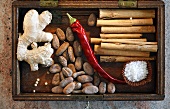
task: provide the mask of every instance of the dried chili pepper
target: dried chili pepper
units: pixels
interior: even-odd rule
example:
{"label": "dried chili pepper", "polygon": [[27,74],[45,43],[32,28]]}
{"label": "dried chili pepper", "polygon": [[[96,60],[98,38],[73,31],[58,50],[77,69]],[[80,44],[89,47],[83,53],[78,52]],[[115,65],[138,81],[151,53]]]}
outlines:
{"label": "dried chili pepper", "polygon": [[80,41],[80,43],[82,47],[84,53],[88,61],[91,65],[99,74],[100,75],[104,78],[111,82],[116,83],[125,83],[125,81],[114,78],[109,74],[103,70],[101,66],[99,64],[95,56],[91,47],[89,43],[84,29],[78,20],[72,17],[67,13],[68,16],[70,20],[70,25],[72,29],[73,32],[76,32],[78,37]]}

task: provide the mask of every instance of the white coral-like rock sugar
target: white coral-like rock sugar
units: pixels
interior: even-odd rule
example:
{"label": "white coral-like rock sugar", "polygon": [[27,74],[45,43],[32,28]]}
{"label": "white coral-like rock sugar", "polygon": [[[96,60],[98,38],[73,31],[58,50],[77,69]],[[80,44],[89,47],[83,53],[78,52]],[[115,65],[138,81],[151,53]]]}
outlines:
{"label": "white coral-like rock sugar", "polygon": [[138,82],[146,78],[148,73],[147,64],[145,61],[135,61],[131,62],[127,64],[126,65],[124,70],[124,74],[127,78],[129,81],[134,82]]}

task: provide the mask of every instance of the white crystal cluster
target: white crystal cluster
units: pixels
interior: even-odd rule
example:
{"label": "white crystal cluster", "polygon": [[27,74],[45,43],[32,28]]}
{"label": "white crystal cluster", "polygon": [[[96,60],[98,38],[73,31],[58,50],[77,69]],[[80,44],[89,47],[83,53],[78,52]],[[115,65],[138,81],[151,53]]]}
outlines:
{"label": "white crystal cluster", "polygon": [[124,70],[124,74],[127,78],[129,81],[134,82],[138,82],[146,78],[148,73],[147,64],[145,61],[135,61],[131,62],[127,64],[126,65]]}

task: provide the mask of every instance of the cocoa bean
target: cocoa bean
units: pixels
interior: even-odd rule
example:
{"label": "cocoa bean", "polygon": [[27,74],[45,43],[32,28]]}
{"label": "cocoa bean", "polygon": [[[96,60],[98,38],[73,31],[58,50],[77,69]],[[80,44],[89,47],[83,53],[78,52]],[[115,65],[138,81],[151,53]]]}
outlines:
{"label": "cocoa bean", "polygon": [[77,79],[79,82],[84,83],[90,82],[94,80],[93,79],[91,76],[87,75],[80,75],[82,76],[78,76]]}
{"label": "cocoa bean", "polygon": [[59,73],[57,73],[53,76],[52,83],[54,85],[59,85],[60,83],[60,77]]}
{"label": "cocoa bean", "polygon": [[82,92],[86,94],[94,94],[98,92],[98,87],[94,86],[86,86],[86,87],[82,89]]}
{"label": "cocoa bean", "polygon": [[63,53],[63,57],[65,57],[67,61],[69,60],[68,51],[66,49]]}
{"label": "cocoa bean", "polygon": [[71,28],[69,26],[66,30],[66,37],[68,41],[74,41],[74,36]]}
{"label": "cocoa bean", "polygon": [[64,87],[70,83],[73,82],[73,78],[71,77],[67,77],[69,78],[65,78],[65,79],[61,81],[59,85],[62,87]]}
{"label": "cocoa bean", "polygon": [[108,93],[114,93],[116,89],[115,85],[113,83],[109,82],[107,88]]}
{"label": "cocoa bean", "polygon": [[61,65],[65,67],[67,66],[67,61],[65,57],[63,56],[59,56],[59,58],[58,58]]}
{"label": "cocoa bean", "polygon": [[60,79],[63,80],[65,79],[63,74],[61,70],[60,75]]}
{"label": "cocoa bean", "polygon": [[76,70],[74,64],[68,64],[68,68],[70,68],[72,70],[73,74],[77,71]]}
{"label": "cocoa bean", "polygon": [[82,90],[73,90],[72,94],[73,93],[74,94],[78,94],[82,93]]}
{"label": "cocoa bean", "polygon": [[63,67],[62,70],[63,74],[67,77],[73,76],[72,75],[73,73],[71,69],[67,67]]}
{"label": "cocoa bean", "polygon": [[63,88],[60,86],[56,86],[54,87],[50,90],[54,93],[61,94],[63,92]]}
{"label": "cocoa bean", "polygon": [[75,58],[74,53],[72,46],[69,46],[68,48],[68,52],[69,58],[71,62],[75,62]]}
{"label": "cocoa bean", "polygon": [[76,78],[81,75],[84,75],[86,73],[84,71],[81,71],[73,73],[73,78]]}
{"label": "cocoa bean", "polygon": [[82,48],[79,42],[76,40],[75,42],[74,40],[73,47],[75,56],[80,57],[82,54]]}
{"label": "cocoa bean", "polygon": [[79,82],[75,82],[75,89],[73,90],[77,90],[81,88],[82,84]]}
{"label": "cocoa bean", "polygon": [[60,55],[68,48],[69,44],[68,42],[64,42],[57,50],[55,54],[57,55],[55,56],[59,56]]}
{"label": "cocoa bean", "polygon": [[90,26],[94,26],[96,23],[97,19],[95,14],[93,13],[91,14],[90,15],[88,19],[88,25]]}
{"label": "cocoa bean", "polygon": [[106,83],[105,82],[101,82],[99,86],[99,92],[100,94],[104,94],[106,91]]}
{"label": "cocoa bean", "polygon": [[63,90],[64,95],[65,94],[69,94],[70,93],[74,90],[75,86],[75,84],[76,83],[73,82],[69,83]]}
{"label": "cocoa bean", "polygon": [[96,72],[93,78],[94,78],[94,84],[95,86],[99,86],[100,82],[100,78],[98,74]]}
{"label": "cocoa bean", "polygon": [[93,84],[91,83],[84,83],[82,86],[83,88],[87,86],[93,86]]}
{"label": "cocoa bean", "polygon": [[64,41],[65,39],[65,34],[63,30],[59,28],[57,28],[56,31],[56,33],[58,37],[61,41]]}
{"label": "cocoa bean", "polygon": [[81,70],[83,65],[83,62],[81,57],[77,57],[75,63],[75,67],[77,70]]}
{"label": "cocoa bean", "polygon": [[94,70],[91,65],[87,62],[86,61],[83,65],[83,68],[85,72],[89,75],[93,75],[94,74]]}
{"label": "cocoa bean", "polygon": [[53,36],[52,45],[54,49],[58,49],[60,45],[59,39],[58,38],[56,34],[53,34]]}
{"label": "cocoa bean", "polygon": [[57,73],[61,71],[61,66],[58,64],[53,64],[49,69],[50,72],[53,73]]}

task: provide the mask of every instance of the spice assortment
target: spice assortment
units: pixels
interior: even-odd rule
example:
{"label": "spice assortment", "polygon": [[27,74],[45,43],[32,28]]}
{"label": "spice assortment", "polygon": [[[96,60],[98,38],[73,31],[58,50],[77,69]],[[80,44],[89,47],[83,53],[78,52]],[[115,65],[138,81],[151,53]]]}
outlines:
{"label": "spice assortment", "polygon": [[[141,1],[137,1],[137,8],[120,8],[117,1],[72,1],[66,2],[60,0],[57,7],[49,6],[40,6],[39,1],[17,1],[13,2],[13,44],[12,48],[13,52],[13,68],[12,72],[13,84],[13,100],[80,100],[86,101],[97,100],[162,100],[164,97],[164,53],[165,44],[164,39],[164,3],[160,1]],[[137,81],[129,81],[127,76],[124,71],[127,67],[132,69],[133,68],[134,72],[127,72],[133,77],[145,77]],[[146,76],[141,76],[144,68],[138,65],[139,68],[133,67],[139,61],[147,63],[147,71]],[[68,13],[75,18],[70,25],[66,13]],[[133,65],[127,66],[133,61]],[[50,37],[45,39],[46,35]],[[29,16],[27,12],[31,12]],[[23,19],[27,16],[27,20]],[[22,60],[21,57],[26,59]],[[35,38],[39,36],[41,38]],[[88,68],[89,64],[91,67]]]}
{"label": "spice assortment", "polygon": [[[53,79],[52,77],[52,82],[53,88],[52,86],[51,92],[60,94],[64,93],[65,94],[82,94],[80,93],[89,94],[94,94],[98,93],[102,94],[107,93],[114,93],[115,91],[115,85],[112,83],[107,83],[103,81],[103,83],[100,79],[99,75],[97,75],[91,65],[87,62],[86,58],[82,58],[83,56],[83,51],[78,39],[73,35],[72,31],[69,26],[64,33],[63,29],[57,28],[56,32],[57,33],[52,35],[56,38],[52,41],[52,45],[55,50],[55,54],[54,58],[56,58],[56,60],[54,60],[54,64],[49,68],[49,72],[54,74]],[[60,45],[58,46],[57,46],[57,50],[55,45]]]}
{"label": "spice assortment", "polygon": [[120,80],[113,77],[102,68],[98,62],[89,43],[88,39],[85,33],[85,31],[81,24],[80,23],[77,19],[72,17],[67,13],[67,14],[69,18],[71,27],[73,31],[74,32],[76,33],[79,39],[80,43],[82,47],[83,52],[87,59],[87,60],[90,64],[96,71],[98,73],[104,78],[111,82],[116,83],[126,83],[122,80]]}
{"label": "spice assortment", "polygon": [[156,32],[155,27],[153,21],[155,17],[155,10],[149,9],[151,10],[142,10],[122,9],[100,9],[99,12],[99,17],[97,20],[96,26],[101,27],[101,29],[100,38],[91,38],[91,43],[94,44],[94,51],[96,55],[100,55],[100,62],[124,62],[136,60],[155,60],[155,57],[150,55],[152,53],[157,52],[158,46],[156,41],[148,41],[148,39],[142,36],[145,34],[153,34]]}
{"label": "spice assortment", "polygon": [[[34,40],[30,42],[33,50],[29,50],[33,52],[35,48],[39,48],[36,42],[51,41],[50,47],[52,43],[52,47],[50,51],[55,52],[49,62],[45,63],[46,62],[39,62],[39,64],[45,64],[45,66],[49,68],[48,74],[50,73],[54,74],[53,78],[51,83],[53,86],[51,90],[54,93],[61,93],[68,94],[72,93],[76,94],[79,93],[92,94],[101,93],[99,94],[109,93],[115,93],[115,85],[112,83],[129,83],[125,77],[126,81],[120,80],[115,78],[105,71],[99,64],[95,56],[91,47],[87,36],[84,29],[78,20],[72,17],[67,13],[67,15],[70,21],[70,27],[67,27],[65,32],[60,28],[56,28],[55,34],[49,33],[43,33],[54,37],[48,41],[48,38]],[[157,42],[147,42],[147,38],[141,38],[142,34],[140,32],[137,34],[104,34],[108,33],[101,28],[101,32],[105,33],[101,35],[103,38],[91,38],[91,43],[97,44],[94,47],[94,52],[101,55],[100,58],[100,62],[109,62],[116,61],[122,62],[130,60],[154,60],[154,58],[150,56],[150,52],[157,52]],[[110,26],[117,26],[114,28],[126,26],[130,27],[134,25],[153,25],[153,19],[137,19],[132,22],[132,19],[128,20],[97,20],[97,26],[103,26],[103,27]],[[88,26],[95,26],[95,14],[90,14],[88,21]],[[26,18],[31,11],[36,12],[35,10],[30,10],[26,15],[24,19],[25,23],[29,18]],[[109,81],[107,82],[101,81],[100,78],[102,77]],[[39,80],[39,77],[34,85],[37,88]],[[100,14],[105,14],[105,10],[100,10]],[[30,63],[32,71],[36,70]],[[126,67],[123,76],[128,77],[126,74]],[[35,60],[43,56],[39,55],[35,58]],[[77,37],[74,36],[73,32],[77,33]],[[101,56],[104,55],[116,55],[108,57],[109,56]],[[49,82],[45,82],[44,85],[47,86]],[[47,12],[42,13],[46,13],[51,16],[51,13]],[[19,52],[20,45],[18,45],[18,51]],[[123,22],[122,26],[119,22]],[[113,29],[111,33],[115,33]],[[18,60],[20,55],[19,53],[18,53]],[[104,15],[99,15],[101,16],[102,19]],[[30,19],[35,17],[33,15]],[[154,26],[152,26],[154,32]],[[132,74],[131,77],[136,74]],[[30,28],[34,26],[34,23],[33,26],[29,27]],[[111,27],[107,27],[110,29]],[[118,55],[119,57],[115,57]],[[30,62],[28,59],[28,63]],[[30,40],[29,38],[26,39]],[[35,90],[32,91],[35,92]]]}
{"label": "spice assortment", "polygon": [[[31,44],[31,49],[27,50],[30,52],[35,52],[37,56],[37,57],[32,58],[36,60],[40,58],[43,58],[40,54],[39,52],[43,53],[44,50],[46,50],[44,47],[41,51],[37,52],[34,51],[35,48],[40,48],[40,46],[36,43],[39,42],[44,42],[49,41],[48,44],[51,48],[49,50],[47,49],[47,52],[52,53],[49,59],[53,61],[47,64],[42,62],[36,63],[39,64],[45,64],[42,66],[50,68],[47,72],[47,75],[53,74],[54,75],[52,79],[51,80],[50,84],[45,80],[40,80],[45,82],[43,83],[41,81],[41,88],[43,84],[44,87],[45,87],[51,84],[53,86],[50,92],[57,93],[71,94],[70,93],[76,94],[81,93],[90,94],[94,94],[98,93],[103,94],[108,92],[109,93],[114,93],[116,88],[114,84],[112,83],[107,83],[103,81],[101,81],[100,77],[93,68],[89,62],[87,62],[86,58],[83,58],[83,50],[82,46],[79,41],[73,34],[72,30],[69,26],[65,32],[60,28],[56,28],[56,33],[54,34],[48,33],[49,32],[44,33],[44,39],[34,39],[32,42],[29,37],[25,39],[31,42],[28,43]],[[39,86],[40,78],[37,78],[34,84],[33,93],[36,93]],[[28,14],[36,12],[35,10],[31,10],[26,13],[26,17],[23,19],[26,20],[33,19],[34,17],[35,16],[31,16],[27,19]],[[19,60],[20,53],[20,49],[18,48],[18,58]],[[49,40],[45,38],[46,34],[48,34],[50,40]],[[84,30],[80,34],[84,35],[84,38],[86,38],[84,31]],[[32,71],[37,70],[39,68],[33,69],[31,65],[31,67]],[[48,12],[42,12],[47,14],[52,15]],[[20,41],[18,47],[20,47],[21,42]],[[20,36],[20,38],[24,38],[26,37]],[[30,28],[33,26],[27,26]],[[24,29],[25,34],[27,33]],[[44,55],[47,55],[46,52]],[[53,36],[51,39],[51,35]],[[28,59],[28,63],[30,62]],[[22,41],[21,39],[18,40]],[[90,48],[89,44],[88,47]],[[81,29],[83,29],[82,26]],[[29,33],[32,34],[32,32]],[[25,28],[27,27],[26,25]],[[40,32],[42,31],[41,29]]]}

